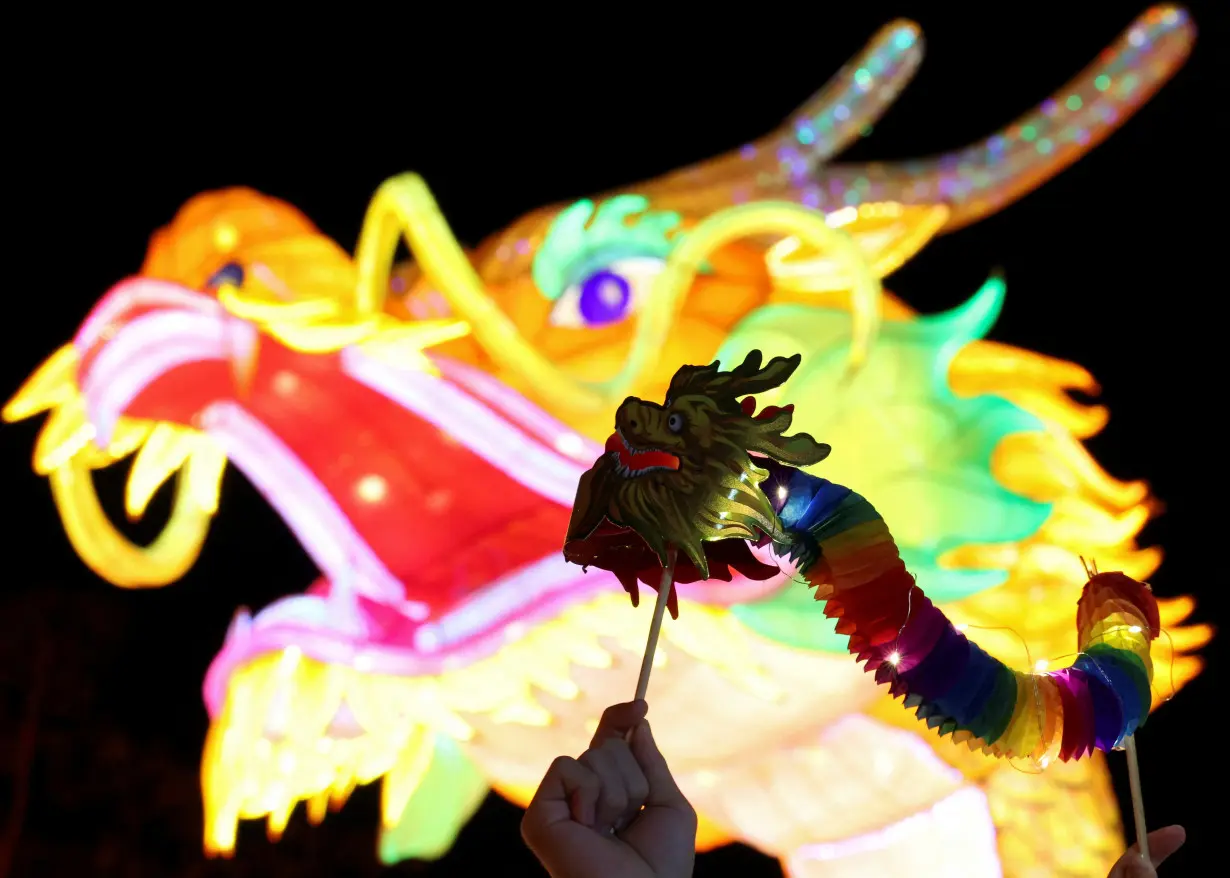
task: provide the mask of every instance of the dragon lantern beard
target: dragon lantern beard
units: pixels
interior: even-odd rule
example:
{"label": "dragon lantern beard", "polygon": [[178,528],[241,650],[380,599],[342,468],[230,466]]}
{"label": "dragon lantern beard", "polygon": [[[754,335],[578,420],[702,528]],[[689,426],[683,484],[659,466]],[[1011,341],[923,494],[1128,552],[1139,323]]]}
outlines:
{"label": "dragon lantern beard", "polygon": [[[756,466],[751,455],[758,454],[795,467],[813,464],[827,457],[830,448],[804,433],[788,437],[781,435],[792,425],[791,409],[768,410],[757,419],[737,398],[776,387],[786,381],[799,365],[801,357],[774,358],[762,370],[760,353],[755,351],[730,372],[721,372],[717,362],[701,367],[683,367],[674,378],[664,407],[629,397],[616,415],[617,431],[612,440],[632,452],[631,442],[648,450],[656,465],[664,454],[676,459],[676,467],[654,466],[651,470],[629,469],[618,446],[606,453],[580,480],[567,542],[584,541],[606,520],[628,530],[627,541],[644,540],[665,568],[668,562],[668,548],[673,545],[688,558],[705,579],[710,575],[704,542],[729,539],[759,540],[763,534],[783,548],[792,544],[795,536],[784,529],[761,485],[769,471]],[[683,414],[688,424],[677,435],[666,430],[670,413]],[[570,560],[586,564],[588,559],[565,551]]]}

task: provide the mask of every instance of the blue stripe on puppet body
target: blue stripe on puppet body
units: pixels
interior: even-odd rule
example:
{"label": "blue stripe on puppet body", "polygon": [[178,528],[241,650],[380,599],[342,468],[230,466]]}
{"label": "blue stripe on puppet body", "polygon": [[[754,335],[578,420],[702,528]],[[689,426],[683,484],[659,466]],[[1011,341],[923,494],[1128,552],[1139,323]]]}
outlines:
{"label": "blue stripe on puppet body", "polygon": [[[823,510],[816,510],[817,502],[813,500],[812,507],[797,529],[806,531],[820,544],[841,534],[859,525],[875,521],[882,521],[882,518],[874,507],[860,495],[850,492],[834,508],[830,506]],[[811,514],[814,510],[823,514],[823,518],[813,518]]]}
{"label": "blue stripe on puppet body", "polygon": [[[1134,732],[1141,712],[1138,694],[1138,683],[1131,671],[1112,659],[1080,655],[1072,666],[1083,671],[1090,680],[1090,689],[1095,699],[1095,717],[1107,716],[1107,726],[1099,723],[1095,731],[1100,742],[1109,740],[1111,747],[1119,746],[1125,737]],[[1112,734],[1108,724],[1113,720],[1115,727]]]}
{"label": "blue stripe on puppet body", "polygon": [[1132,652],[1104,645],[1088,647],[1078,660],[1087,659],[1095,664],[1095,672],[1113,681],[1117,693],[1123,705],[1125,726],[1124,736],[1133,734],[1147,719],[1152,703],[1152,693],[1148,673],[1142,660]]}
{"label": "blue stripe on puppet body", "polygon": [[1086,680],[1093,707],[1095,747],[1106,752],[1113,748],[1121,736],[1124,725],[1121,702],[1095,668],[1086,672]]}
{"label": "blue stripe on puppet body", "polygon": [[947,692],[935,700],[934,706],[937,712],[945,715],[955,721],[959,729],[970,729],[977,721],[993,691],[997,680],[998,663],[974,643],[969,642],[970,655],[960,678]]}
{"label": "blue stripe on puppet body", "polygon": [[851,496],[856,496],[850,489],[822,479],[816,479],[819,483],[814,490],[810,503],[793,525],[796,529],[814,532],[814,528],[822,525],[831,519]]}
{"label": "blue stripe on puppet body", "polygon": [[829,484],[826,480],[810,475],[800,470],[794,470],[787,473],[783,472],[778,474],[768,492],[784,525],[791,528],[797,528],[797,524],[805,514],[819,491]]}

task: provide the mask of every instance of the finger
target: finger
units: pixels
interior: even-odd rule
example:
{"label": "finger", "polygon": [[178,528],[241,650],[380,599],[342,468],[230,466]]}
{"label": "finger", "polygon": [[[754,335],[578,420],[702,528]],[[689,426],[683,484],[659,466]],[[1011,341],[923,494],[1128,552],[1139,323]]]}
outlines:
{"label": "finger", "polygon": [[580,758],[580,763],[592,771],[599,780],[600,788],[596,804],[595,820],[590,824],[598,832],[609,832],[623,817],[627,811],[629,799],[627,789],[612,748],[604,746],[586,751]]}
{"label": "finger", "polygon": [[1108,878],[1153,878],[1157,875],[1156,868],[1183,845],[1186,839],[1183,827],[1175,825],[1149,832],[1150,862],[1145,861],[1140,853],[1138,844],[1132,845],[1116,863]]}
{"label": "finger", "polygon": [[1160,866],[1162,862],[1182,847],[1186,840],[1185,828],[1178,825],[1173,825],[1148,833],[1148,839],[1151,859],[1154,866]]}
{"label": "finger", "polygon": [[601,787],[600,779],[593,771],[570,757],[559,757],[552,763],[527,809],[522,822],[522,835],[532,848],[545,830],[557,823],[570,820],[589,826],[594,824]]}
{"label": "finger", "polygon": [[591,749],[599,746],[606,740],[612,738],[624,738],[647,714],[647,704],[644,699],[610,706],[604,711],[590,744]]}
{"label": "finger", "polygon": [[610,739],[602,745],[602,750],[610,753],[613,758],[616,769],[619,773],[627,796],[627,803],[623,812],[614,824],[616,831],[624,829],[639,813],[647,800],[649,791],[649,783],[628,744],[622,739]]}
{"label": "finger", "polygon": [[1144,860],[1136,850],[1128,850],[1116,863],[1109,874],[1108,878],[1156,878],[1157,873],[1153,866]]}
{"label": "finger", "polygon": [[694,815],[690,804],[679,789],[653,737],[649,723],[643,720],[635,729],[631,744],[631,751],[649,784],[645,804],[651,806],[673,808]]}

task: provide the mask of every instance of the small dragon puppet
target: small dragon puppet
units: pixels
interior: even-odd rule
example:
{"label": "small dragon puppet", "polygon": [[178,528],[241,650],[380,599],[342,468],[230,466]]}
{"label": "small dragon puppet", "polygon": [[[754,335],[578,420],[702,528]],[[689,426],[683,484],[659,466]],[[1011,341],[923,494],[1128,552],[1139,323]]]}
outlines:
{"label": "small dragon puppet", "polygon": [[939,733],[995,756],[1029,758],[1043,768],[1055,756],[1064,761],[1127,745],[1150,711],[1152,671],[1150,643],[1160,630],[1158,607],[1149,587],[1121,573],[1093,571],[1079,599],[1076,616],[1080,654],[1070,667],[1039,674],[1013,670],[971,641],[926,597],[904,565],[887,525],[869,502],[854,491],[801,470],[826,458],[831,449],[804,432],[788,437],[794,406],[768,407],[756,414],[753,395],[781,386],[797,368],[802,357],[774,358],[762,367],[762,353],[754,350],[734,369],[723,372],[717,363],[679,368],[661,405],[629,397],[616,410],[616,428],[603,454],[581,478],[564,549],[567,561],[613,571],[637,605],[641,581],[660,591],[637,697],[643,697],[664,608],[678,617],[674,583],[731,578],[731,569],[753,579],[768,579],[791,567],[814,591],[859,662]]}

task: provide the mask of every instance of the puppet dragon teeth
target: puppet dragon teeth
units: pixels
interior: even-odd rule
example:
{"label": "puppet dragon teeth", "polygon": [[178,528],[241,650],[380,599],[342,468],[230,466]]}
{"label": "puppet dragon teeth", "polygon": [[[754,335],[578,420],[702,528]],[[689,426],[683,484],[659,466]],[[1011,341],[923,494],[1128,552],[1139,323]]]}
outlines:
{"label": "puppet dragon teeth", "polygon": [[616,433],[626,449],[633,455],[638,455],[654,449],[644,449],[637,446],[630,442],[622,432],[621,428],[617,426],[615,427]]}
{"label": "puppet dragon teeth", "polygon": [[671,467],[656,465],[652,465],[641,468],[633,468],[626,465],[620,461],[618,452],[611,452],[616,460],[616,472],[622,476],[634,478],[643,476],[649,473],[657,471],[672,471]]}
{"label": "puppet dragon teeth", "polygon": [[679,458],[671,453],[658,449],[647,449],[638,447],[629,442],[618,426],[612,440],[618,439],[618,443],[608,440],[607,451],[614,459],[616,472],[625,477],[639,477],[651,472],[678,470],[680,463]]}

